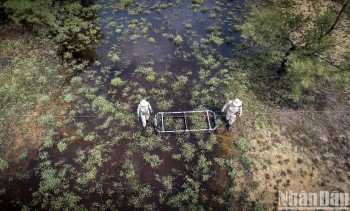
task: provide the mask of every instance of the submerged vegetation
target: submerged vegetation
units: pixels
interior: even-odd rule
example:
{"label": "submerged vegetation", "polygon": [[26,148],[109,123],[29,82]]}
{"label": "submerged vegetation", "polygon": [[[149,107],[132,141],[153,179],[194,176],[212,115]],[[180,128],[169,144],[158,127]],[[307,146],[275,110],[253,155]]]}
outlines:
{"label": "submerged vegetation", "polygon": [[[332,56],[336,39],[332,34],[341,25],[349,16],[350,7],[346,1],[335,1],[325,14],[305,17],[297,12],[297,4],[282,5],[282,1],[261,1],[257,2],[197,0],[187,1],[143,1],[127,0],[75,1],[71,0],[55,1],[23,0],[19,1],[7,0],[2,6],[11,20],[0,31],[0,98],[0,206],[8,209],[101,210],[164,210],[168,209],[191,210],[264,210],[273,208],[275,200],[270,194],[278,189],[280,182],[268,187],[267,180],[271,178],[268,169],[273,170],[272,166],[290,163],[279,154],[275,160],[264,152],[276,147],[290,137],[296,138],[297,126],[291,128],[279,123],[276,117],[270,118],[260,114],[273,109],[266,104],[290,103],[294,106],[307,106],[316,88],[331,89],[328,84],[344,82],[334,88],[346,92],[348,85],[348,48],[343,49],[336,58]],[[144,132],[136,114],[137,104],[144,98],[151,103],[154,111],[177,111],[210,109],[217,113],[219,128],[215,133],[200,132],[194,133],[155,134],[150,122]],[[236,121],[232,132],[226,132],[224,116],[219,110],[229,99],[240,98],[244,104],[244,116]],[[196,129],[209,127],[204,113],[197,113],[188,117],[188,124]],[[166,129],[184,130],[184,119],[170,116],[164,121]],[[288,169],[278,174],[284,176],[298,174]],[[318,12],[322,5],[312,3],[311,8]],[[347,124],[349,120],[346,114],[339,124]],[[292,143],[303,144],[300,140],[290,139]],[[296,162],[303,165],[303,160],[299,157]],[[289,178],[283,186],[288,187]]]}

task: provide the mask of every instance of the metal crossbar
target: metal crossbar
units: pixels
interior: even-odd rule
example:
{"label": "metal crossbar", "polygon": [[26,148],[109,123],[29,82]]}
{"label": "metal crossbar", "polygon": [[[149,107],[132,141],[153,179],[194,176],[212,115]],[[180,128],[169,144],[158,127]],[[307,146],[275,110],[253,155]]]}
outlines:
{"label": "metal crossbar", "polygon": [[[160,133],[179,133],[185,132],[208,131],[212,131],[216,130],[218,126],[217,121],[217,117],[216,113],[210,110],[202,110],[198,111],[189,111],[167,112],[158,112],[154,117],[153,124],[156,131]],[[193,115],[198,114],[203,114],[203,122],[206,122],[207,127],[205,128],[196,128],[191,125],[191,117],[193,117]],[[167,128],[168,125],[171,126],[170,121],[169,123],[169,118],[173,119],[171,120],[177,119],[181,119],[183,120],[183,124],[181,125],[181,129],[169,128]]]}

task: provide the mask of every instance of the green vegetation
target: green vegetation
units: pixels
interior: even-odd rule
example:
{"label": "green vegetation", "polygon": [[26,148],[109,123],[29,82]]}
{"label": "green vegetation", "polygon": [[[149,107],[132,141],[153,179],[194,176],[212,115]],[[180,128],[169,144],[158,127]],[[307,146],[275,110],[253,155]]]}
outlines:
{"label": "green vegetation", "polygon": [[6,170],[9,166],[8,162],[6,162],[6,161],[1,159],[0,162],[0,171]]}
{"label": "green vegetation", "polygon": [[163,159],[162,161],[157,155],[152,155],[148,153],[145,153],[143,156],[143,157],[151,166],[151,168],[155,168],[159,166],[163,163]]}
{"label": "green vegetation", "polygon": [[43,2],[44,1],[36,0],[32,1],[28,0],[12,1],[8,0],[3,3],[3,7],[10,13],[10,17],[14,22],[18,24],[22,22],[27,22],[34,25],[35,29],[40,30],[44,29],[47,30],[57,27],[56,18],[52,10],[52,6],[53,2],[51,0]]}
{"label": "green vegetation", "polygon": [[148,42],[153,43],[151,44],[155,43],[155,38],[151,37],[148,39]]}
{"label": "green vegetation", "polygon": [[[44,2],[36,0],[33,1],[23,0],[18,1],[6,0],[3,5],[10,15],[11,19],[18,24],[21,23],[33,25],[33,30],[45,36],[53,34],[55,43],[59,46],[59,52],[69,66],[75,65],[81,63],[81,61],[71,60],[79,56],[86,55],[86,52],[91,52],[95,46],[99,43],[100,36],[99,29],[94,22],[97,12],[102,8],[98,5],[92,5],[88,7],[84,7],[74,1],[46,1]],[[76,69],[81,71],[83,67],[81,67]],[[91,57],[87,57],[86,60],[91,60]]]}
{"label": "green vegetation", "polygon": [[123,85],[124,83],[124,82],[121,78],[117,77],[115,79],[114,77],[111,81],[111,85],[119,87]]}
{"label": "green vegetation", "polygon": [[247,147],[247,143],[245,142],[247,142],[245,138],[241,137],[239,137],[235,142],[235,144],[239,150],[244,151]]}
{"label": "green vegetation", "polygon": [[[335,44],[339,42],[343,42],[348,38],[336,36],[337,33],[347,33],[349,30],[349,25],[344,25],[345,19],[349,17],[349,1],[331,1],[328,7],[323,12],[323,1],[312,2],[303,5],[311,11],[308,13],[302,13],[298,12],[301,6],[297,1],[292,1],[287,4],[283,1],[267,2],[263,2],[254,8],[246,22],[241,26],[243,37],[258,46],[264,56],[258,58],[262,60],[257,62],[265,65],[270,64],[276,66],[274,70],[279,76],[278,81],[282,81],[292,91],[285,96],[295,102],[301,102],[303,95],[307,90],[311,90],[318,85],[324,83],[340,82],[348,72],[344,67],[348,66],[348,61],[344,60],[345,56],[349,54],[349,48],[340,53]],[[332,56],[334,53],[339,54],[337,57]],[[272,70],[265,69],[266,73]]]}
{"label": "green vegetation", "polygon": [[176,35],[174,39],[175,44],[178,46],[179,46],[183,43],[183,39],[180,35]]}

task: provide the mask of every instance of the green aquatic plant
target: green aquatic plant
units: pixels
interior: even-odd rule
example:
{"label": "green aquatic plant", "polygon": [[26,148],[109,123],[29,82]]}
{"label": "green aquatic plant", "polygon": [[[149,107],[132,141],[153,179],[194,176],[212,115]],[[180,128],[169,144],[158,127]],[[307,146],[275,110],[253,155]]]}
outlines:
{"label": "green aquatic plant", "polygon": [[117,23],[114,21],[110,22],[104,27],[108,28],[115,27],[117,26]]}
{"label": "green aquatic plant", "polygon": [[143,27],[142,33],[144,36],[147,35],[147,34],[149,30],[148,26],[147,28],[146,26],[144,29]]}
{"label": "green aquatic plant", "polygon": [[210,166],[212,166],[213,165],[211,160],[209,160],[203,155],[205,154],[201,154],[199,157],[198,162],[198,166],[203,172],[203,176],[202,181],[207,181],[209,177]]}
{"label": "green aquatic plant", "polygon": [[203,7],[199,10],[203,13],[205,13],[209,11],[209,8],[207,7]]}
{"label": "green aquatic plant", "polygon": [[158,155],[151,155],[151,154],[147,152],[144,154],[143,155],[144,160],[150,164],[151,166],[151,168],[156,168],[162,164],[163,164],[164,161],[161,159],[160,159]]}
{"label": "green aquatic plant", "polygon": [[185,28],[188,29],[192,29],[192,24],[190,23],[184,23]]}
{"label": "green aquatic plant", "polygon": [[179,46],[183,43],[183,39],[180,35],[176,35],[174,39],[175,45]]}
{"label": "green aquatic plant", "polygon": [[219,36],[212,34],[209,36],[209,40],[216,44],[218,46],[222,45],[224,43],[224,39],[219,37]]}
{"label": "green aquatic plant", "polygon": [[215,13],[211,13],[210,15],[209,13],[209,18],[211,19],[215,19],[216,18],[216,14]]}
{"label": "green aquatic plant", "polygon": [[58,151],[59,150],[61,152],[62,152],[67,148],[67,144],[65,142],[61,141],[57,144]]}
{"label": "green aquatic plant", "polygon": [[181,186],[183,189],[183,191],[179,192],[175,195],[171,196],[166,203],[172,207],[185,210],[204,210],[203,203],[203,198],[200,197],[201,188],[200,187],[200,182],[196,181],[188,176],[185,176],[185,181]]}
{"label": "green aquatic plant", "polygon": [[5,170],[8,169],[9,166],[8,162],[0,158],[0,172]]}
{"label": "green aquatic plant", "polygon": [[218,12],[222,12],[222,9],[220,7],[216,6],[213,7],[214,11],[220,13]]}
{"label": "green aquatic plant", "polygon": [[196,152],[196,148],[193,144],[189,143],[184,143],[181,149],[181,154],[185,161],[189,162],[190,161],[194,158]]}
{"label": "green aquatic plant", "polygon": [[130,40],[133,41],[134,41],[140,38],[141,36],[137,34],[134,34],[130,36]]}
{"label": "green aquatic plant", "polygon": [[193,129],[204,129],[209,127],[207,121],[206,115],[208,115],[204,112],[202,113],[195,113],[191,114],[188,118],[190,123],[190,128]]}
{"label": "green aquatic plant", "polygon": [[124,83],[124,81],[119,77],[115,77],[117,78],[113,78],[111,81],[111,85],[118,87],[122,86]]}
{"label": "green aquatic plant", "polygon": [[108,113],[113,113],[115,110],[115,108],[111,102],[107,100],[103,97],[101,96],[99,96],[95,98],[92,103],[92,108],[96,110],[100,116],[103,116],[107,114]]}
{"label": "green aquatic plant", "polygon": [[172,176],[160,176],[160,175],[155,173],[154,176],[155,174],[155,180],[156,180],[162,184],[166,190],[167,191],[171,191],[173,188],[173,181],[176,179]]}
{"label": "green aquatic plant", "polygon": [[151,37],[148,39],[148,42],[152,44],[155,43],[155,38]]}
{"label": "green aquatic plant", "polygon": [[225,36],[225,42],[227,45],[231,45],[234,44],[235,38],[231,36],[227,36],[226,38]]}
{"label": "green aquatic plant", "polygon": [[187,83],[188,81],[188,77],[184,76],[179,76],[178,75],[177,80],[176,82],[172,84],[172,87],[175,92],[179,92],[179,91],[184,89],[184,87]]}
{"label": "green aquatic plant", "polygon": [[176,160],[180,160],[182,156],[181,154],[172,154],[172,159]]}
{"label": "green aquatic plant", "polygon": [[160,110],[167,111],[171,109],[172,108],[174,104],[173,100],[169,99],[171,100],[162,100],[158,101],[158,105],[157,105]]}
{"label": "green aquatic plant", "polygon": [[97,139],[97,136],[95,132],[92,132],[88,133],[88,134],[84,136],[84,140],[89,142],[94,141]]}
{"label": "green aquatic plant", "polygon": [[213,147],[217,144],[216,137],[215,135],[211,134],[210,135],[209,140],[200,140],[198,143],[199,147],[203,150],[208,152],[213,150]]}
{"label": "green aquatic plant", "polygon": [[120,61],[120,58],[118,54],[116,53],[111,53],[113,54],[108,54],[108,56],[112,62],[116,62]]}
{"label": "green aquatic plant", "polygon": [[134,5],[135,4],[135,0],[120,0],[118,6],[119,9],[122,10],[123,10]]}
{"label": "green aquatic plant", "polygon": [[152,67],[145,67],[141,66],[137,68],[134,73],[136,74],[140,74],[141,76],[145,77],[146,80],[150,82],[154,82],[156,78],[157,74],[153,69]]}

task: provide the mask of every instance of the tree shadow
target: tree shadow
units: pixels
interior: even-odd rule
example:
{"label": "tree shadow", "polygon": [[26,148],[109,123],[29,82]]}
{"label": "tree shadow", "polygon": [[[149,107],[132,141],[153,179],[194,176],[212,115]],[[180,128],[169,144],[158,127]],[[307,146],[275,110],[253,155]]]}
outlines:
{"label": "tree shadow", "polygon": [[237,59],[236,60],[237,66],[241,68],[247,75],[248,81],[247,85],[250,90],[252,90],[258,99],[259,100],[271,106],[277,106],[285,108],[294,109],[299,108],[301,104],[293,102],[288,96],[291,91],[291,89],[286,82],[284,76],[278,73],[280,66],[280,61],[271,54],[266,53],[266,50],[263,50],[256,47],[251,47],[243,44],[233,51]]}

